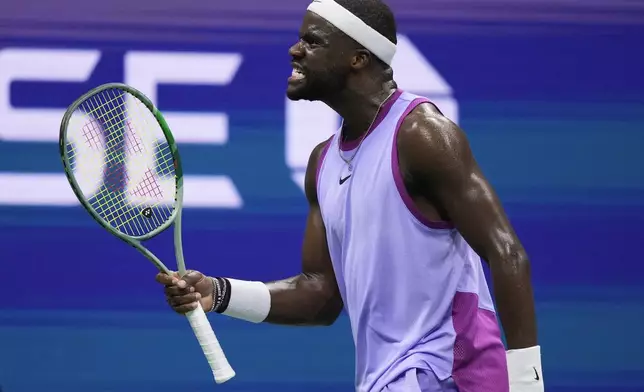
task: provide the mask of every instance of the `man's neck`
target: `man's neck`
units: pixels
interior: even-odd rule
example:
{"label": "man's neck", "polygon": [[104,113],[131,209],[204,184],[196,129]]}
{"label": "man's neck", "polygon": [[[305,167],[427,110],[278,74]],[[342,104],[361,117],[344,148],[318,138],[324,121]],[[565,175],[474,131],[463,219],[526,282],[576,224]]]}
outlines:
{"label": "man's neck", "polygon": [[374,85],[370,88],[348,88],[333,98],[324,102],[343,118],[343,138],[348,141],[359,139],[368,130],[375,118],[379,109],[396,88],[395,83],[391,80],[380,84]]}

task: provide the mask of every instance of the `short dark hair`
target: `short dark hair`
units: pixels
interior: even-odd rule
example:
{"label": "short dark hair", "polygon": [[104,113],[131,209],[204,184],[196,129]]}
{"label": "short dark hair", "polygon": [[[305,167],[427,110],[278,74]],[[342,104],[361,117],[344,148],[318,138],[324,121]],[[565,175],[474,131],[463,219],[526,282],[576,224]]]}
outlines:
{"label": "short dark hair", "polygon": [[396,36],[397,32],[395,20],[393,13],[387,4],[380,0],[334,0],[339,4],[359,18],[368,25],[374,29],[392,42],[397,43]]}

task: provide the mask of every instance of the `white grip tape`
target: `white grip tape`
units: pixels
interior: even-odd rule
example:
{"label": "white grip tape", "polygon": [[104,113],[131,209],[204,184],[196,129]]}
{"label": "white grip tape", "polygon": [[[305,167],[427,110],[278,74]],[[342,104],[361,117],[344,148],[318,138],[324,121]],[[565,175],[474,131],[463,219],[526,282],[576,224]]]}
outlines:
{"label": "white grip tape", "polygon": [[207,317],[200,304],[196,309],[186,314],[186,315],[195,334],[203,351],[212,370],[216,383],[219,384],[226,382],[235,376],[235,372],[230,365],[209,322]]}

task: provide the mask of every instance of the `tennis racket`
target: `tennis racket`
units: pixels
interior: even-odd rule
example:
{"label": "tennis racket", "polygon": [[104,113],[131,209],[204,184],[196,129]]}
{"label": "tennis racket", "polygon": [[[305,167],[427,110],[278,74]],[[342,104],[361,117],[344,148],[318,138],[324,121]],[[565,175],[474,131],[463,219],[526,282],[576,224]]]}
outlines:
{"label": "tennis racket", "polygon": [[[73,102],[64,114],[60,129],[59,148],[65,172],[73,191],[82,205],[97,222],[108,231],[135,248],[152,262],[161,272],[172,273],[143,243],[161,233],[173,225],[176,263],[181,277],[186,273],[182,247],[181,218],[183,191],[182,168],[177,146],[171,132],[162,115],[148,98],[132,87],[118,83],[110,83],[96,87]],[[216,383],[224,383],[235,375],[203,310],[200,306],[186,315],[212,370]]]}

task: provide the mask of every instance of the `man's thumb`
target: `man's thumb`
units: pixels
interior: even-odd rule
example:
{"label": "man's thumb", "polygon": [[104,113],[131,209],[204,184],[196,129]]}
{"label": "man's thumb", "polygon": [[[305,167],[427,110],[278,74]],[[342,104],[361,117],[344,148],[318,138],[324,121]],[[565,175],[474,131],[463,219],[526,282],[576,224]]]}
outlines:
{"label": "man's thumb", "polygon": [[[185,275],[181,278],[178,284],[179,286],[183,288],[189,286],[194,286],[206,277],[203,274],[198,271],[191,270],[187,270]],[[185,282],[185,285],[181,283]]]}

